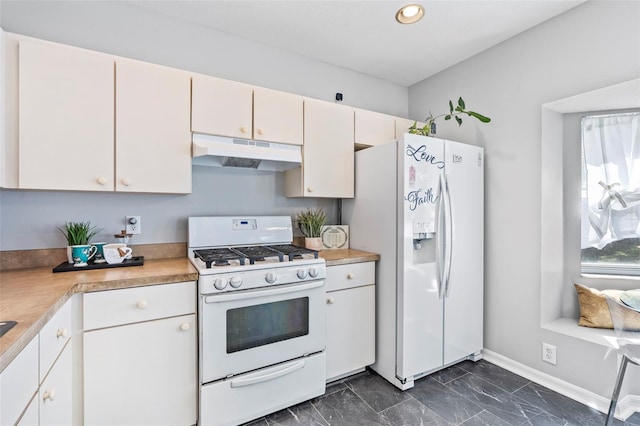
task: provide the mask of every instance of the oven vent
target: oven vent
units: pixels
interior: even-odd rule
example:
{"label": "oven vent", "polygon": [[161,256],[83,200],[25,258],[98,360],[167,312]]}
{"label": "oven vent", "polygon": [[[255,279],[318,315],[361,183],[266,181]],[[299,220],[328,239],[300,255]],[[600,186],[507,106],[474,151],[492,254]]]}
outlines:
{"label": "oven vent", "polygon": [[244,158],[234,157],[224,157],[222,160],[223,167],[233,167],[246,168],[257,169],[262,161],[263,160],[257,159]]}
{"label": "oven vent", "polygon": [[232,138],[194,133],[192,137],[192,156],[194,165],[200,165],[222,167],[233,167],[277,171],[283,171],[300,166],[302,158],[300,146],[251,140],[247,139]]}

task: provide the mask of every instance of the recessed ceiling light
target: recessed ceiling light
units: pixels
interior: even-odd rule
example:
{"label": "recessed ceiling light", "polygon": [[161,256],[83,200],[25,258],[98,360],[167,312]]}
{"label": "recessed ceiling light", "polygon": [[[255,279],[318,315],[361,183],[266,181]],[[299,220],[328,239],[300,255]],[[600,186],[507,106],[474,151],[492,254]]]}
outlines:
{"label": "recessed ceiling light", "polygon": [[409,24],[414,23],[420,20],[424,15],[424,9],[421,5],[415,4],[411,4],[403,7],[396,12],[395,19],[400,23],[405,24]]}

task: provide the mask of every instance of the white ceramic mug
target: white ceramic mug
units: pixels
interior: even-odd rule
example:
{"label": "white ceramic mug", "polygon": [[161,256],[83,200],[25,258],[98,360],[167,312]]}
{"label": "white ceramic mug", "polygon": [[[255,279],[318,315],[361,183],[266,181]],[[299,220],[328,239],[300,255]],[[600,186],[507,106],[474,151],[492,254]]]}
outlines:
{"label": "white ceramic mug", "polygon": [[103,248],[104,257],[108,264],[113,264],[122,263],[125,259],[129,259],[132,255],[132,249],[124,244],[106,244]]}

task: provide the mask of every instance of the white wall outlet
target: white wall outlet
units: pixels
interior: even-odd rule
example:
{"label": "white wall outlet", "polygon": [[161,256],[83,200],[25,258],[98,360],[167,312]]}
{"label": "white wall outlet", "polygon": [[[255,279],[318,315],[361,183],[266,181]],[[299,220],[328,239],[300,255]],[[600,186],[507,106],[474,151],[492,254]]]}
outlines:
{"label": "white wall outlet", "polygon": [[141,234],[141,220],[140,216],[126,216],[125,221],[126,228],[126,233],[129,234]]}
{"label": "white wall outlet", "polygon": [[542,360],[551,364],[556,365],[556,347],[547,343],[543,343],[542,346]]}

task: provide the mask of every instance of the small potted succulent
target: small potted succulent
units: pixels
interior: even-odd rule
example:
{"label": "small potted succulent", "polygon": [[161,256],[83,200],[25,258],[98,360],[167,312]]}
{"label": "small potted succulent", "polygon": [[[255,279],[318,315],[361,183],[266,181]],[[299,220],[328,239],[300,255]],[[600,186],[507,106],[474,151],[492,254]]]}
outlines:
{"label": "small potted succulent", "polygon": [[321,231],[326,219],[326,214],[322,208],[316,209],[308,209],[297,214],[298,227],[305,237],[305,247],[314,250],[321,250],[322,246]]}
{"label": "small potted succulent", "polygon": [[87,245],[94,236],[101,231],[92,225],[88,220],[87,222],[67,222],[62,226],[58,228],[65,237],[68,244],[67,251],[68,263],[74,263],[71,254],[71,246],[78,245]]}

